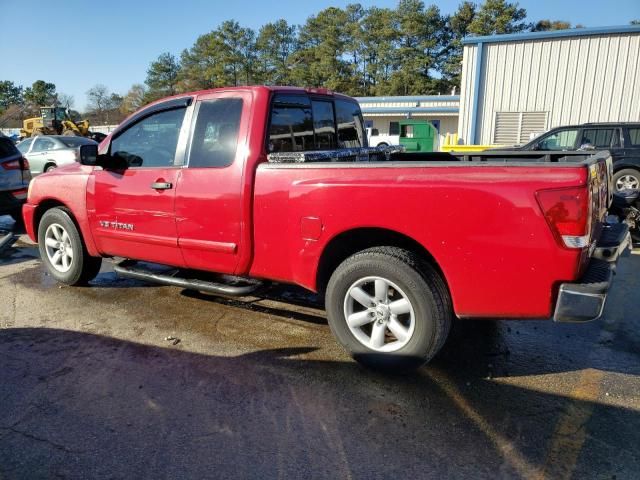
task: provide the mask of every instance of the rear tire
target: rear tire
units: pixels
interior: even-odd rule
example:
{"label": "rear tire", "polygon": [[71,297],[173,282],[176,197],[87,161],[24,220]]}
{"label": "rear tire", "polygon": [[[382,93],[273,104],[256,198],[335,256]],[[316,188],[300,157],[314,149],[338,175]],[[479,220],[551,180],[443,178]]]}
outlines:
{"label": "rear tire", "polygon": [[57,168],[57,165],[53,163],[51,163],[46,165],[43,171],[46,173],[51,171]]}
{"label": "rear tire", "polygon": [[54,208],[47,211],[43,216],[38,227],[38,244],[41,257],[53,277],[58,281],[67,285],[82,285],[87,283],[98,275],[102,261],[102,257],[93,257],[89,255],[79,232],[67,209],[60,208]]}
{"label": "rear tire", "polygon": [[329,281],[326,293],[326,309],[330,327],[337,339],[355,360],[369,367],[392,372],[400,372],[415,369],[432,359],[441,348],[449,333],[453,315],[447,288],[439,273],[430,265],[411,252],[395,247],[376,247],[359,252],[345,260],[335,271]]}
{"label": "rear tire", "polygon": [[627,189],[632,190],[636,190],[640,189],[640,171],[632,168],[625,168],[614,173],[613,177],[614,191],[619,191]]}

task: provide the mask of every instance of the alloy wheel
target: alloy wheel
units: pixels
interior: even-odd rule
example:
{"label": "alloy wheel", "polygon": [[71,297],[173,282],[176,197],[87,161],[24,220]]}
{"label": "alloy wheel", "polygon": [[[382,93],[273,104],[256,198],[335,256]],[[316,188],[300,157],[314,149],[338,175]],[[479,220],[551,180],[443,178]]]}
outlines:
{"label": "alloy wheel", "polygon": [[349,288],[344,298],[344,314],[349,330],[360,343],[372,350],[380,352],[392,352],[403,348],[412,338],[416,325],[414,309],[408,296],[394,283],[382,277],[373,276],[360,279]]}

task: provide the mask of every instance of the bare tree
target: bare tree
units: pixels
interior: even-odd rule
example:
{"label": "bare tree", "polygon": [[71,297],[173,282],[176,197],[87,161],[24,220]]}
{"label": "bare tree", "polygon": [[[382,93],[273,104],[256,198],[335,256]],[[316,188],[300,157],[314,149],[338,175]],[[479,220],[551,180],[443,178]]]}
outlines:
{"label": "bare tree", "polygon": [[88,109],[97,113],[100,114],[107,108],[109,102],[110,94],[109,90],[105,85],[101,84],[97,84],[86,92],[88,101]]}
{"label": "bare tree", "polygon": [[57,96],[57,100],[59,105],[66,108],[70,110],[74,107],[74,103],[75,103],[73,95],[71,95],[63,93],[58,93]]}
{"label": "bare tree", "polygon": [[120,118],[119,109],[122,99],[118,94],[111,93],[105,85],[98,84],[87,91],[88,106],[87,104],[88,112],[97,122],[104,124],[108,124],[112,121],[116,121]]}
{"label": "bare tree", "polygon": [[120,107],[121,112],[125,114],[129,114],[135,111],[145,104],[145,96],[148,90],[141,84],[133,84],[132,86],[124,97],[122,103]]}

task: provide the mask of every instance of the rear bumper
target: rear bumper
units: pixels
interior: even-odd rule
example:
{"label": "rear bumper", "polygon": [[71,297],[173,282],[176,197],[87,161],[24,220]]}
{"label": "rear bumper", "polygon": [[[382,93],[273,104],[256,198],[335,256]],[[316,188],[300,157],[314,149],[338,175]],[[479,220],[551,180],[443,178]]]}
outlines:
{"label": "rear bumper", "polygon": [[554,315],[554,321],[561,322],[583,322],[598,319],[602,314],[615,269],[618,258],[626,251],[631,248],[631,239],[628,226],[622,223],[606,225],[600,239],[597,244],[588,267],[579,283],[563,283],[560,287]]}

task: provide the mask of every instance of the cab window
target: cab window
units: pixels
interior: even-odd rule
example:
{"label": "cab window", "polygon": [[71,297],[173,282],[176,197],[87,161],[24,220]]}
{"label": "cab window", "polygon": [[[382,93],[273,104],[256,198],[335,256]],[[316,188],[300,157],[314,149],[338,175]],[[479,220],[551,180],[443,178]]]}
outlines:
{"label": "cab window", "polygon": [[568,129],[566,130],[558,131],[540,140],[536,145],[536,150],[547,150],[551,151],[556,150],[574,150],[578,134],[578,129]]}
{"label": "cab window", "polygon": [[310,100],[305,96],[299,95],[284,95],[275,97],[271,113],[268,148],[268,152],[285,152],[310,151],[315,149],[312,112]]}
{"label": "cab window", "polygon": [[358,104],[353,102],[342,100],[335,100],[336,114],[336,118],[338,134],[338,148],[347,148],[362,147],[366,146],[363,125],[364,124]]}
{"label": "cab window", "polygon": [[336,145],[336,137],[333,102],[327,101],[312,101],[312,109],[314,129],[315,139],[315,148],[318,150],[324,150],[335,149]]}
{"label": "cab window", "polygon": [[243,102],[241,98],[225,98],[200,102],[189,154],[188,167],[224,167],[232,164],[236,155],[238,138]]}
{"label": "cab window", "polygon": [[170,110],[162,111],[151,115],[139,121],[116,137],[111,143],[111,155],[125,160],[130,167],[169,167],[174,165],[175,157],[179,135],[187,108],[177,108]]}
{"label": "cab window", "polygon": [[614,134],[614,128],[609,128],[607,129],[584,129],[582,132],[582,137],[578,147],[591,146],[595,148],[610,148]]}

